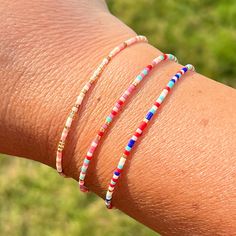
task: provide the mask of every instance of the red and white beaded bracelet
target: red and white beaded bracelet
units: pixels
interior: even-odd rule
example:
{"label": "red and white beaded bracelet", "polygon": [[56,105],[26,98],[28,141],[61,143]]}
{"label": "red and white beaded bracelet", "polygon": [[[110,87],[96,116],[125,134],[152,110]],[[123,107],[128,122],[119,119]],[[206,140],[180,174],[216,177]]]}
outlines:
{"label": "red and white beaded bracelet", "polygon": [[105,203],[108,209],[112,209],[112,197],[114,190],[119,178],[127,159],[130,154],[131,151],[136,142],[141,135],[151,119],[156,112],[159,108],[164,100],[167,96],[170,91],[181,77],[183,75],[188,71],[193,71],[195,70],[193,66],[189,64],[185,66],[172,77],[166,86],[162,91],[160,95],[155,102],[151,108],[147,113],[145,117],[138,127],[126,146],[124,151],[114,172],[109,184],[105,199]]}
{"label": "red and white beaded bracelet", "polygon": [[79,181],[80,190],[84,192],[88,192],[88,188],[85,186],[84,181],[89,164],[93,157],[95,151],[101,139],[105,132],[116,116],[121,109],[127,99],[142,80],[148,75],[150,71],[162,61],[167,60],[169,60],[177,62],[177,58],[174,56],[170,54],[163,54],[154,59],[151,63],[151,64],[146,66],[134,80],[124,92],[118,100],[107,117],[104,123],[100,128],[96,136],[91,143],[85,158],[84,159],[80,174]]}

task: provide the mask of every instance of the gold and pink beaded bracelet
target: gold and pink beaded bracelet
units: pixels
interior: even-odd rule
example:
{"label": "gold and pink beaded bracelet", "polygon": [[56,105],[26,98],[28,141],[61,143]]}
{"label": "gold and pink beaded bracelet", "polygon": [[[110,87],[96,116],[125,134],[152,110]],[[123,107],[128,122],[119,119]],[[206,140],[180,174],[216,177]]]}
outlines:
{"label": "gold and pink beaded bracelet", "polygon": [[88,82],[85,84],[76,100],[76,101],[70,112],[70,113],[67,119],[60,138],[57,149],[56,156],[56,168],[59,174],[65,177],[66,176],[63,172],[62,162],[63,160],[63,152],[65,145],[67,136],[68,136],[74,118],[76,113],[78,113],[79,108],[82,103],[85,96],[88,91],[94,82],[95,81],[100,77],[102,73],[105,68],[114,57],[126,48],[136,43],[141,42],[147,42],[147,38],[143,36],[139,35],[131,38],[125,41],[113,49],[108,55],[108,56],[103,59],[101,63],[90,78]]}

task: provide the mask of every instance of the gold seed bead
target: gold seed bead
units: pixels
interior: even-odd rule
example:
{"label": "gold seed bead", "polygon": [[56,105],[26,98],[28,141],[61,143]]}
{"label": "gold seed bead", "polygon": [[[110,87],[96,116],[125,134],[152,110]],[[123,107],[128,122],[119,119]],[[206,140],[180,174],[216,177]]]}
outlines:
{"label": "gold seed bead", "polygon": [[110,62],[111,58],[112,57],[108,56],[107,57],[108,62]]}
{"label": "gold seed bead", "polygon": [[58,145],[60,147],[64,147],[64,145],[65,143],[61,140]]}
{"label": "gold seed bead", "polygon": [[122,157],[126,159],[127,159],[128,156],[125,154],[123,154]]}
{"label": "gold seed bead", "polygon": [[71,112],[69,115],[70,118],[74,118],[75,113],[76,112],[72,111]]}
{"label": "gold seed bead", "polygon": [[84,94],[86,94],[87,90],[86,88],[83,88],[81,92]]}

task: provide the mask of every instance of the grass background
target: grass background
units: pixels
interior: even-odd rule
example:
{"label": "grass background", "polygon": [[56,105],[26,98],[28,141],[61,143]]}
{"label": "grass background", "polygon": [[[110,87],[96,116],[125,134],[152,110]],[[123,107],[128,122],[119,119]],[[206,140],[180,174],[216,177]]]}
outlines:
{"label": "grass background", "polygon": [[[50,235],[59,236],[66,235],[75,236],[94,235],[99,236],[144,235],[151,236],[156,234],[127,216],[117,211],[107,211],[104,207],[102,200],[93,195],[84,195],[79,193],[76,182],[69,180],[65,180],[58,176],[56,172],[47,167],[34,162],[1,155],[0,160],[0,236],[6,236]],[[172,53],[181,58],[182,64],[189,63],[194,64],[199,72],[228,85],[236,88],[236,20],[236,0],[208,0],[203,1],[195,0],[182,0],[178,1],[170,0],[138,0],[134,1],[120,0],[109,0],[108,4],[111,12],[140,34],[146,35],[151,43],[163,51]]]}

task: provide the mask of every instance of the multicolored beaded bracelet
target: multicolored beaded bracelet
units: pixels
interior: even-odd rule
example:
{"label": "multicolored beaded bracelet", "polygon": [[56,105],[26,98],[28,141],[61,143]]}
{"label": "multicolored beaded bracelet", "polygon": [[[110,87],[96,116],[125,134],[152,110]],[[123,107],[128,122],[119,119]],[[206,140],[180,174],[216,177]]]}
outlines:
{"label": "multicolored beaded bracelet", "polygon": [[174,56],[170,54],[163,54],[154,59],[151,63],[151,64],[146,66],[134,80],[125,91],[118,100],[112,109],[110,113],[106,118],[105,122],[101,127],[94,140],[92,141],[83,163],[80,174],[79,181],[80,190],[83,192],[87,192],[88,188],[85,186],[84,181],[89,164],[99,143],[99,142],[107,129],[112,122],[115,117],[116,116],[127,99],[142,80],[148,75],[150,71],[162,61],[167,60],[169,60],[177,62],[177,58]]}
{"label": "multicolored beaded bracelet", "polygon": [[148,123],[159,108],[166,97],[170,91],[181,77],[183,75],[188,71],[193,71],[195,70],[193,66],[189,64],[185,66],[173,76],[166,86],[162,91],[160,95],[155,102],[151,108],[147,113],[145,117],[138,127],[126,146],[124,151],[114,172],[113,171],[113,176],[111,180],[106,194],[105,203],[108,209],[112,209],[112,196],[115,188],[126,161],[130,153],[136,142],[143,132],[145,128],[146,128]]}
{"label": "multicolored beaded bracelet", "polygon": [[101,75],[106,66],[108,65],[112,58],[113,58],[119,53],[126,48],[138,42],[148,42],[147,38],[144,36],[139,35],[141,36],[136,36],[129,39],[125,41],[113,49],[108,55],[108,56],[103,59],[101,63],[90,78],[89,81],[85,84],[80,93],[73,107],[72,108],[70,113],[67,119],[61,135],[60,140],[58,144],[56,156],[56,168],[59,174],[60,174],[65,177],[65,175],[63,172],[62,166],[63,152],[66,140],[74,118],[86,94],[92,85],[94,81],[98,79]]}

